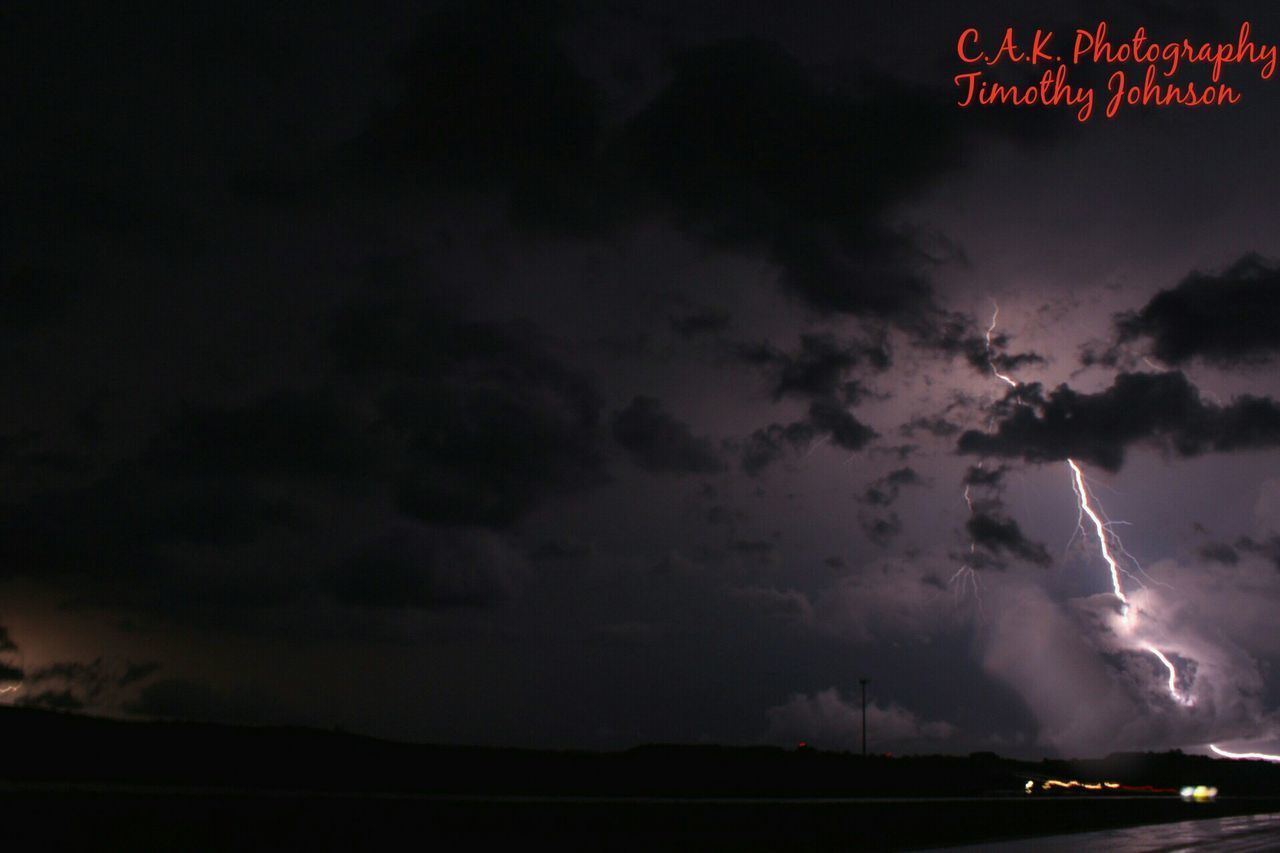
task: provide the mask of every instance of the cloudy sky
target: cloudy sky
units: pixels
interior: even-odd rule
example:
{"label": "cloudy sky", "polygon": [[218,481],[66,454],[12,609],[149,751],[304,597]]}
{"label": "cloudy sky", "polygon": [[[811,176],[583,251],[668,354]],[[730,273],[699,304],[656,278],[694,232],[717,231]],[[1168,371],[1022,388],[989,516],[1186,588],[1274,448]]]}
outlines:
{"label": "cloudy sky", "polygon": [[[652,741],[859,745],[858,679],[867,677],[872,750],[1091,755],[1116,750],[1280,746],[1280,256],[1276,144],[1280,83],[1246,64],[1222,71],[1242,99],[1231,107],[1134,107],[1079,123],[1072,108],[956,107],[957,37],[971,25],[993,52],[1005,28],[1054,30],[1061,47],[1105,18],[1119,43],[1141,25],[1158,41],[1234,42],[1245,19],[1259,44],[1280,42],[1277,10],[1176,1],[972,4],[892,3],[217,3],[202,11],[64,3],[18,4],[0,29],[0,77],[12,120],[0,144],[0,472],[0,701],[123,716],[303,723],[422,741],[614,749]],[[1091,519],[1080,511],[1068,459],[1078,463],[1119,569],[1120,601]],[[1072,82],[1102,88],[1114,68],[1081,64]],[[1040,76],[1006,63],[986,73],[1008,83]],[[1210,82],[1203,64],[1180,70],[1178,81]]]}

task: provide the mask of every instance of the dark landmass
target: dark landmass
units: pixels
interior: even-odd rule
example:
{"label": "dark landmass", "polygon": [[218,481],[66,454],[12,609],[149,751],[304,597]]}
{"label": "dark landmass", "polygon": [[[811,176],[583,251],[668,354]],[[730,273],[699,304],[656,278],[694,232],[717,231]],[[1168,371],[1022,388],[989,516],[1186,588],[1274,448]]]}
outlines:
{"label": "dark landmass", "polygon": [[[657,745],[610,753],[524,750],[397,743],[341,732],[180,722],[131,722],[20,708],[0,709],[2,815],[8,837],[103,849],[368,849],[388,846],[403,838],[458,846],[550,844],[563,849],[835,850],[900,849],[1280,810],[1280,767],[1260,762],[1237,762],[1173,753],[1119,754],[1096,760],[1028,762],[982,753],[969,756],[862,756],[802,748]],[[1040,785],[1048,779],[1121,783],[1125,790],[1045,792]],[[1222,792],[1216,803],[1187,803],[1167,790],[1195,784],[1214,785]],[[1035,781],[1035,794],[1025,794],[1026,781]]]}

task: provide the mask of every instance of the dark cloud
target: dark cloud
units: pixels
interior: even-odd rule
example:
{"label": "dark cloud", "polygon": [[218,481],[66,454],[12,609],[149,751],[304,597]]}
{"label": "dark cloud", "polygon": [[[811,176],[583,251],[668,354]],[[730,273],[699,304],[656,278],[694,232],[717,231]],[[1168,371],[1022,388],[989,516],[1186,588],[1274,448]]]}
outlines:
{"label": "dark cloud", "polygon": [[1227,366],[1270,359],[1280,352],[1280,301],[1275,298],[1280,285],[1280,266],[1249,253],[1218,275],[1193,272],[1172,289],[1159,292],[1140,310],[1118,317],[1117,324],[1121,341],[1143,338],[1150,339],[1153,355],[1169,365],[1182,365],[1194,359]]}
{"label": "dark cloud", "polygon": [[833,399],[817,399],[811,402],[809,412],[809,421],[819,434],[829,434],[833,444],[850,451],[860,450],[878,436],[874,430],[859,421],[839,402]]}
{"label": "dark cloud", "polygon": [[256,476],[348,483],[378,474],[382,462],[372,424],[324,388],[301,391],[287,389],[233,408],[220,408],[206,405],[185,407],[166,442],[153,451],[157,461],[172,464],[175,468],[204,473],[241,473]]}
{"label": "dark cloud", "polygon": [[592,548],[587,544],[573,540],[547,540],[529,552],[529,559],[536,561],[562,561],[581,560],[590,556]]}
{"label": "dark cloud", "polygon": [[[26,594],[67,605],[42,631],[75,636],[77,620],[128,627],[130,649],[172,638],[166,657],[199,658],[210,683],[173,679],[151,662],[67,660],[37,671],[7,699],[186,718],[263,721],[271,694],[296,703],[303,715],[417,740],[584,746],[688,739],[759,740],[767,708],[793,693],[792,723],[856,746],[857,708],[813,673],[841,670],[852,637],[882,670],[871,682],[929,705],[872,719],[884,749],[895,724],[908,745],[948,706],[1004,751],[1061,747],[1049,723],[1039,732],[983,654],[1005,653],[1036,680],[1073,669],[1058,639],[1101,644],[1095,632],[1053,633],[1051,616],[1079,608],[1064,585],[1012,574],[981,589],[987,608],[971,644],[946,551],[962,525],[904,510],[951,462],[875,439],[880,422],[932,446],[986,422],[992,368],[1021,376],[1062,357],[1111,305],[1131,305],[1133,251],[1184,263],[1186,212],[1145,186],[1209,140],[1193,128],[1188,149],[1143,143],[1174,111],[1147,111],[1089,148],[1111,173],[1079,168],[1078,152],[989,145],[954,182],[968,127],[998,121],[1012,133],[1065,111],[957,111],[936,39],[946,22],[911,28],[853,5],[835,14],[749,5],[728,15],[708,4],[444,2],[335,15],[325,3],[290,17],[265,4],[223,4],[214,12],[18,14],[10,31],[14,141],[0,141],[0,246],[0,477],[0,580],[22,573],[4,613],[27,609]],[[1115,462],[1142,442],[1209,449],[1270,443],[1269,400],[1218,406],[1124,378],[1097,395],[1028,386],[994,410],[991,459],[963,476],[973,502],[971,567],[1043,561],[1046,501],[999,506],[1005,464],[1072,454]],[[947,279],[946,305],[973,306],[981,288],[1012,293],[1045,342],[983,335],[988,322],[942,311],[930,279],[968,249],[974,264]],[[1267,578],[1280,550],[1266,533],[1203,553],[1237,565],[1193,568],[1224,588]],[[1231,175],[1201,170],[1174,194],[1197,210],[1220,210],[1233,174],[1268,175],[1239,145]],[[1160,220],[1129,233],[1096,185],[1119,176]],[[338,641],[358,666],[325,704],[313,701]],[[1196,511],[1223,531],[1267,472],[1258,467],[1238,483],[1239,500]],[[223,639],[242,631],[288,637],[252,645],[264,658],[242,673]],[[1085,252],[1055,225],[1088,199],[1098,216]],[[1109,364],[1170,336],[1153,308]],[[870,67],[931,81],[938,96],[858,74]],[[1055,709],[1103,691],[1048,678]],[[1242,115],[1263,128],[1253,107],[1210,121],[1221,145]],[[22,676],[11,638],[0,630],[0,675]],[[1217,471],[1193,465],[1185,496],[1208,494]],[[610,465],[644,469],[715,477],[629,475],[608,489]],[[1177,538],[1137,517],[1141,549]],[[749,481],[777,461],[797,467],[764,484]],[[857,407],[884,390],[899,396],[873,414]],[[258,673],[263,696],[226,689]],[[939,512],[961,518],[965,504],[940,494]],[[1184,680],[1196,662],[1170,647]],[[1023,606],[1049,582],[1044,609]],[[963,250],[933,228],[966,235]],[[1050,182],[1030,198],[1026,176]],[[1020,273],[1034,255],[1048,272]],[[961,403],[956,384],[983,391]]]}
{"label": "dark cloud", "polygon": [[107,658],[100,656],[88,662],[64,661],[44,666],[25,674],[17,673],[14,680],[24,680],[25,693],[17,699],[20,705],[70,711],[86,709],[112,710],[118,708],[123,697],[128,695],[129,688],[145,681],[160,669],[160,663],[152,661],[137,662]]}
{"label": "dark cloud", "polygon": [[123,688],[137,682],[144,680],[162,668],[160,663],[153,661],[137,663],[131,662],[127,663],[125,670],[116,681],[116,686]]}
{"label": "dark cloud", "polygon": [[229,473],[179,474],[142,460],[132,460],[89,482],[38,493],[31,497],[0,506],[0,548],[12,570],[33,573],[92,572],[105,581],[113,575],[137,577],[162,565],[169,545],[227,547],[251,543],[271,529],[306,529],[309,525],[303,513],[283,499],[268,495],[249,479]]}
{"label": "dark cloud", "polygon": [[706,519],[708,524],[730,524],[734,517],[734,514],[724,506],[717,505],[707,509]]}
{"label": "dark cloud", "polygon": [[346,605],[382,608],[484,608],[511,599],[523,582],[527,569],[524,558],[489,531],[440,529],[403,521],[375,534],[338,563],[332,586],[335,597]]}
{"label": "dark cloud", "polygon": [[995,555],[1005,554],[1041,566],[1047,565],[1052,561],[1044,545],[1029,540],[1025,537],[1016,521],[990,510],[978,509],[970,517],[966,523],[966,529],[973,543]]}
{"label": "dark cloud", "polygon": [[909,467],[904,467],[894,470],[869,485],[862,499],[864,503],[874,506],[889,506],[896,501],[902,487],[923,485],[924,481],[914,469]]}
{"label": "dark cloud", "polygon": [[916,416],[907,423],[900,427],[899,431],[903,436],[910,437],[914,436],[916,432],[922,431],[939,438],[944,438],[952,436],[960,432],[961,427],[942,416]]}
{"label": "dark cloud", "polygon": [[99,684],[106,682],[101,676],[104,662],[101,657],[88,664],[77,662],[63,662],[51,664],[34,671],[30,674],[29,678],[32,683],[38,683],[49,680],[59,680]]}
{"label": "dark cloud", "polygon": [[1007,468],[1003,466],[988,467],[976,466],[969,466],[962,481],[965,485],[978,486],[996,489],[1002,485]]}
{"label": "dark cloud", "polygon": [[[225,622],[237,613],[293,604],[323,592],[329,579],[298,565],[326,562],[329,547],[346,548],[361,532],[347,510],[353,501],[370,507],[370,496],[388,494],[404,513],[428,523],[509,527],[548,498],[604,482],[603,460],[598,451],[600,401],[589,378],[552,353],[556,345],[527,324],[469,323],[447,319],[393,277],[392,284],[375,281],[339,308],[330,342],[338,371],[303,388],[286,387],[228,405],[205,402],[184,405],[149,436],[140,436],[138,453],[53,478],[46,475],[0,507],[0,554],[9,570],[51,578],[77,576],[77,600],[195,616]],[[427,588],[412,602],[471,595],[447,585]],[[42,438],[35,433],[14,452],[33,454]],[[346,591],[359,599],[358,585],[347,580]],[[293,558],[280,562],[282,548]]]}
{"label": "dark cloud", "polygon": [[[348,152],[348,182],[364,191],[374,178],[389,192],[431,203],[460,193],[502,197],[513,221],[523,228],[580,234],[612,230],[655,217],[665,219],[700,241],[765,257],[780,269],[782,286],[813,310],[886,319],[923,332],[926,316],[937,314],[929,282],[929,269],[962,253],[943,236],[899,221],[901,205],[961,164],[965,147],[964,124],[946,88],[921,89],[894,79],[801,61],[775,41],[750,36],[707,41],[707,34],[689,33],[669,45],[670,64],[639,88],[619,64],[602,73],[597,59],[565,49],[583,18],[570,3],[515,9],[503,2],[452,3],[423,17],[419,32],[392,65],[401,85],[394,102],[375,117]],[[296,199],[306,193],[296,178],[249,169],[236,174],[234,190],[245,197]],[[717,312],[672,319],[681,335],[722,330],[725,315]],[[628,91],[615,102],[603,92],[619,85]],[[1007,135],[1024,132],[1024,122],[1008,122]]]}
{"label": "dark cloud", "polygon": [[76,661],[59,662],[42,667],[27,674],[26,681],[32,685],[57,682],[73,693],[85,705],[98,704],[106,697],[124,688],[147,679],[161,668],[161,664],[154,661],[137,662],[112,660],[100,656],[87,663]]}
{"label": "dark cloud", "polygon": [[[666,82],[628,118],[612,124],[599,88],[562,49],[563,7],[513,11],[505,3],[456,4],[424,18],[420,34],[394,65],[403,83],[399,100],[375,119],[351,152],[358,182],[378,174],[394,192],[432,199],[443,193],[489,193],[505,198],[513,221],[527,228],[581,233],[613,229],[654,215],[711,244],[765,256],[780,269],[782,286],[816,311],[888,319],[924,335],[934,313],[928,269],[958,253],[944,238],[895,221],[898,206],[960,163],[963,139],[950,95],[868,75],[855,81],[807,66],[772,41],[748,37],[697,44],[676,52]],[[728,316],[713,310],[671,319],[677,333],[691,335],[725,328]],[[294,189],[266,183],[266,194],[289,195]],[[257,182],[245,176],[244,189],[261,193]]]}
{"label": "dark cloud", "polygon": [[883,478],[888,484],[897,486],[914,485],[919,485],[923,483],[923,479],[920,476],[913,468],[907,467],[903,467],[892,471]]}
{"label": "dark cloud", "polygon": [[395,64],[403,84],[400,100],[376,119],[353,151],[359,175],[381,174],[410,193],[487,192],[505,196],[514,221],[529,227],[587,231],[615,225],[643,210],[656,208],[688,231],[710,242],[764,253],[783,270],[784,284],[818,311],[898,317],[931,305],[925,271],[933,257],[915,233],[890,223],[889,210],[957,163],[958,125],[946,99],[879,78],[838,86],[823,80],[774,43],[747,37],[695,46],[678,57],[668,83],[622,127],[607,126],[600,92],[565,53],[556,35],[563,18],[552,9],[513,11],[504,3],[459,4],[425,18],[420,35]]}
{"label": "dark cloud", "polygon": [[1239,560],[1239,552],[1229,544],[1218,542],[1211,542],[1203,544],[1198,550],[1199,556],[1206,561],[1220,563],[1224,565],[1236,565]]}
{"label": "dark cloud", "polygon": [[278,715],[268,699],[243,691],[229,692],[198,681],[181,678],[170,678],[156,681],[143,688],[137,698],[124,704],[123,709],[129,714],[144,717],[231,723],[259,723]]}
{"label": "dark cloud", "polygon": [[812,617],[813,610],[811,602],[803,593],[795,590],[760,587],[741,587],[731,589],[729,593],[733,598],[747,606],[751,610],[768,618],[782,620],[804,620]]}
{"label": "dark cloud", "polygon": [[336,318],[331,343],[340,368],[367,387],[384,389],[372,402],[398,458],[392,478],[399,510],[422,521],[504,527],[516,523],[544,499],[601,484],[607,480],[597,442],[601,402],[589,375],[569,367],[555,352],[557,344],[528,323],[485,323],[450,320],[429,293],[426,298],[399,275],[375,282],[343,305]]}
{"label": "dark cloud", "polygon": [[637,395],[626,408],[614,414],[611,425],[614,439],[628,451],[633,462],[644,470],[682,474],[715,473],[725,469],[709,438],[694,436],[687,425],[666,413],[657,399]]}
{"label": "dark cloud", "polygon": [[445,9],[423,17],[420,34],[393,64],[403,83],[400,101],[379,116],[353,152],[361,184],[373,173],[385,175],[389,186],[432,195],[445,191],[498,193],[506,198],[513,219],[529,227],[588,230],[602,223],[599,202],[605,197],[596,172],[601,129],[599,93],[558,44],[554,30],[559,18],[553,4],[519,7],[500,2],[452,3]]}
{"label": "dark cloud", "polygon": [[19,647],[9,634],[7,627],[0,625],[0,653],[11,652],[15,652],[19,651]]}
{"label": "dark cloud", "polygon": [[690,50],[677,61],[672,80],[630,124],[626,142],[641,174],[665,199],[677,220],[714,243],[763,251],[784,270],[783,284],[819,311],[894,317],[929,304],[929,288],[923,273],[928,259],[908,234],[890,227],[885,220],[888,209],[955,163],[955,118],[941,101],[880,81],[865,82],[859,91],[842,92],[818,82],[808,70],[776,45],[752,38],[717,42]]}
{"label": "dark cloud", "polygon": [[731,321],[731,316],[727,311],[709,307],[705,307],[698,310],[678,316],[671,317],[670,321],[673,329],[683,337],[690,338],[700,335],[721,332],[729,328]]}
{"label": "dark cloud", "polygon": [[903,526],[901,519],[895,512],[891,512],[884,516],[859,516],[860,525],[867,538],[874,543],[882,547],[887,545],[902,532]]}
{"label": "dark cloud", "polygon": [[1226,407],[1202,402],[1196,388],[1178,371],[1157,374],[1121,373],[1110,387],[1096,394],[1082,394],[1063,384],[1045,396],[1036,385],[1022,386],[1007,398],[994,432],[967,431],[959,438],[958,449],[963,453],[1022,458],[1036,463],[1075,458],[1113,472],[1122,466],[1127,447],[1137,443],[1154,443],[1187,457],[1210,451],[1228,451],[1272,447],[1280,443],[1280,408],[1269,398],[1242,396]]}
{"label": "dark cloud", "polygon": [[877,437],[877,433],[854,417],[843,404],[834,399],[819,398],[811,401],[806,419],[786,425],[773,424],[766,428],[757,429],[747,441],[742,454],[742,468],[753,477],[786,454],[787,450],[798,452],[807,449],[816,438],[826,435],[834,445],[850,451],[860,450]]}
{"label": "dark cloud", "polygon": [[73,290],[66,278],[44,267],[21,266],[0,277],[0,327],[13,331],[23,331],[43,327],[62,319],[70,309]]}
{"label": "dark cloud", "polygon": [[24,673],[21,668],[0,662],[0,681],[22,681],[24,678]]}
{"label": "dark cloud", "polygon": [[1261,556],[1270,561],[1276,568],[1280,570],[1280,535],[1271,535],[1265,539],[1259,540],[1246,536],[1236,542],[1235,547],[1240,551]]}
{"label": "dark cloud", "polygon": [[[1002,373],[1011,373],[1027,366],[1038,366],[1047,364],[1046,358],[1038,353],[1032,352],[1013,353],[999,352],[992,355],[991,362]],[[993,337],[993,345],[997,345],[997,339]]]}
{"label": "dark cloud", "polygon": [[87,707],[84,701],[80,699],[69,689],[61,690],[46,690],[23,696],[18,699],[16,704],[25,707],[36,707],[59,711],[78,711]]}
{"label": "dark cloud", "polygon": [[1047,364],[1045,357],[1035,352],[1010,353],[1006,351],[1009,344],[1009,338],[1006,334],[989,332],[979,327],[973,318],[964,313],[939,311],[919,318],[912,327],[918,345],[950,358],[961,358],[977,373],[990,376],[994,368],[1003,373],[1015,372],[1025,366]]}
{"label": "dark cloud", "polygon": [[1080,348],[1079,361],[1083,368],[1099,367],[1116,368],[1123,361],[1127,364],[1131,361],[1136,363],[1137,359],[1131,359],[1127,358],[1118,344],[1102,344],[1096,341],[1084,345]]}
{"label": "dark cloud", "polygon": [[729,544],[729,550],[745,555],[764,556],[772,553],[776,547],[775,543],[765,540],[737,540]]}
{"label": "dark cloud", "polygon": [[863,393],[858,382],[846,380],[849,372],[856,366],[865,362],[878,370],[887,365],[888,355],[882,346],[850,341],[841,344],[830,334],[806,334],[801,336],[798,350],[789,354],[767,343],[740,345],[736,352],[744,362],[763,368],[770,377],[775,400],[790,396],[806,398],[840,398],[850,405],[855,404]]}
{"label": "dark cloud", "polygon": [[288,173],[285,167],[268,168],[255,167],[237,171],[228,178],[226,185],[228,192],[238,201],[245,204],[280,206],[294,206],[316,199],[318,187],[315,182],[305,175]]}
{"label": "dark cloud", "polygon": [[752,477],[761,473],[774,462],[782,458],[788,449],[794,452],[804,450],[814,438],[815,432],[813,427],[805,422],[795,422],[786,426],[774,423],[767,427],[755,430],[745,443],[742,452],[741,461],[742,469]]}
{"label": "dark cloud", "polygon": [[949,358],[961,357],[975,370],[981,373],[989,373],[989,352],[985,337],[972,316],[958,312],[943,312],[922,319],[916,326],[916,336],[919,343],[925,348],[939,353]]}
{"label": "dark cloud", "polygon": [[892,504],[896,498],[896,492],[889,492],[874,484],[868,487],[862,498],[863,502],[873,506],[888,506]]}

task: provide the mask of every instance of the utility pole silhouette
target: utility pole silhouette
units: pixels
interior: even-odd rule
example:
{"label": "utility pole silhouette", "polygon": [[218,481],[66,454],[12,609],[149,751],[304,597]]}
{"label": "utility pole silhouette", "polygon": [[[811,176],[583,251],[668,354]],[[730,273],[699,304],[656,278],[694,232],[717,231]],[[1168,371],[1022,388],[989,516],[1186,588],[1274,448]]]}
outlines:
{"label": "utility pole silhouette", "polygon": [[865,759],[867,753],[866,716],[866,686],[870,680],[865,678],[860,678],[859,682],[861,686],[861,702],[862,724],[862,755]]}

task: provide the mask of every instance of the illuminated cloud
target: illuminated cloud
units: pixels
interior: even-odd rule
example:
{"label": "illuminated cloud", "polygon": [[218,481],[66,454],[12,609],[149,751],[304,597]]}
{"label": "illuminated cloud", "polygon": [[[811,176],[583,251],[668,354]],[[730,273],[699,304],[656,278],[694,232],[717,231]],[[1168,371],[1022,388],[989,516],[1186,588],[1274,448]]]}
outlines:
{"label": "illuminated cloud", "polygon": [[[855,750],[861,747],[862,723],[861,699],[857,696],[842,697],[836,688],[828,688],[811,694],[794,694],[786,703],[768,709],[769,737],[784,743],[807,742],[821,748]],[[938,744],[955,735],[955,727],[948,722],[926,720],[895,703],[883,704],[869,700],[866,711],[866,724],[869,751],[878,752],[897,750],[939,748]]]}

